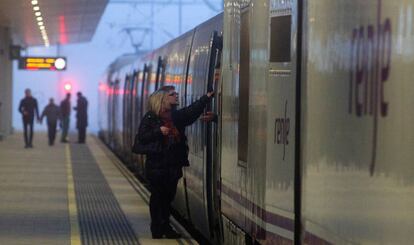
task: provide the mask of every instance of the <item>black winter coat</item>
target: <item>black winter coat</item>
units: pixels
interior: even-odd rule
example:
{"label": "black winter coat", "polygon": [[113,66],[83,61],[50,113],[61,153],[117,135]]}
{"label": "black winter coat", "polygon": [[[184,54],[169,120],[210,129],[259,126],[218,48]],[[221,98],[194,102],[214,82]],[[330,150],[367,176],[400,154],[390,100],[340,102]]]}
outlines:
{"label": "black winter coat", "polygon": [[[38,104],[36,99],[32,97],[26,97],[20,101],[20,104],[18,109],[21,114],[22,112],[23,119],[26,121],[33,121],[35,116],[38,120],[39,118]],[[24,112],[28,113],[25,116]]]}
{"label": "black winter coat", "polygon": [[76,120],[77,118],[76,127],[77,129],[86,128],[88,125],[88,118],[87,111],[88,103],[87,99],[83,96],[80,96],[77,101],[77,106],[74,108],[77,112],[76,113]]}
{"label": "black winter coat", "polygon": [[165,145],[160,128],[163,124],[161,118],[152,112],[147,112],[141,121],[137,137],[138,142],[135,142],[140,153],[146,154],[146,170],[164,170],[178,167],[189,166],[187,138],[185,134],[185,127],[194,123],[203,112],[205,107],[210,100],[208,96],[204,95],[198,100],[186,107],[178,110],[173,110],[171,113],[172,120],[180,135],[180,141],[172,145]]}

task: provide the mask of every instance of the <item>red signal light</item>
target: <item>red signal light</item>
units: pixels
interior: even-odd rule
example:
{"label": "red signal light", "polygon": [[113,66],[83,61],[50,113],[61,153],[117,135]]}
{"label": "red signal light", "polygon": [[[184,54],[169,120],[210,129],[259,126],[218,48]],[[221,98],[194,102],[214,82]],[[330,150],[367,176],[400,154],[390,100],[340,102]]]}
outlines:
{"label": "red signal light", "polygon": [[71,83],[67,82],[64,84],[64,88],[66,92],[70,92],[72,90],[72,86]]}

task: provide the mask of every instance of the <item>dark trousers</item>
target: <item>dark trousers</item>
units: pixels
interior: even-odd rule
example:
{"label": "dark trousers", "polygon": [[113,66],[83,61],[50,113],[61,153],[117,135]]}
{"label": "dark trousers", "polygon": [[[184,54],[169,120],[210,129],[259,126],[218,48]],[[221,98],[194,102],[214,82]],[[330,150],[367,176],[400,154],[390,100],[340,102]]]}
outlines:
{"label": "dark trousers", "polygon": [[147,174],[149,180],[151,192],[150,201],[149,208],[150,206],[151,226],[151,230],[152,234],[158,235],[162,235],[166,230],[170,228],[169,220],[171,213],[171,204],[175,197],[179,177],[169,174],[170,171],[166,170],[159,170],[161,171],[155,170],[153,173]]}
{"label": "dark trousers", "polygon": [[86,127],[79,127],[78,130],[78,142],[81,143],[85,143],[86,137]]}
{"label": "dark trousers", "polygon": [[62,122],[62,129],[61,138],[61,142],[67,142],[68,139],[67,139],[69,128],[70,120],[70,116],[64,116],[62,119],[61,124]]}
{"label": "dark trousers", "polygon": [[24,137],[25,142],[25,146],[32,146],[33,134],[33,125],[34,119],[29,119],[23,118]]}
{"label": "dark trousers", "polygon": [[53,145],[55,140],[56,135],[56,131],[57,123],[56,121],[52,122],[48,122],[48,133],[49,145]]}

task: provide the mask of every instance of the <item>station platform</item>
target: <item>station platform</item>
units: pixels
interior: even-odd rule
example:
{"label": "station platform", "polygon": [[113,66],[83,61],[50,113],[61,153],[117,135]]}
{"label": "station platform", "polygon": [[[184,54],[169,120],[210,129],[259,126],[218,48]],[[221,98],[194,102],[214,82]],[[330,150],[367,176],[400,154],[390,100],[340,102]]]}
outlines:
{"label": "station platform", "polygon": [[171,222],[176,230],[185,236],[181,239],[152,239],[149,227],[150,219],[148,204],[149,193],[145,188],[105,145],[97,137],[89,135],[86,144],[79,144],[73,143],[63,144],[58,141],[54,146],[48,146],[46,133],[35,132],[33,148],[24,149],[23,137],[21,133],[16,133],[8,137],[0,143],[0,244],[14,245],[29,244],[73,245],[80,244],[199,244],[172,218]]}

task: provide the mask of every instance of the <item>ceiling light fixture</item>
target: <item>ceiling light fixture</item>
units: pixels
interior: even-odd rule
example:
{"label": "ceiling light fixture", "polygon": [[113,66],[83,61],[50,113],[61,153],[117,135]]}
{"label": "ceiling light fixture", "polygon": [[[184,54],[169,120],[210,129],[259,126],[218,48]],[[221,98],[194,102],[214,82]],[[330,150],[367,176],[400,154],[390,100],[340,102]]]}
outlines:
{"label": "ceiling light fixture", "polygon": [[49,47],[50,45],[49,39],[44,24],[42,15],[40,11],[40,7],[38,6],[39,2],[38,0],[31,0],[31,4],[33,5],[33,9],[35,17],[41,33],[44,44],[45,47]]}

